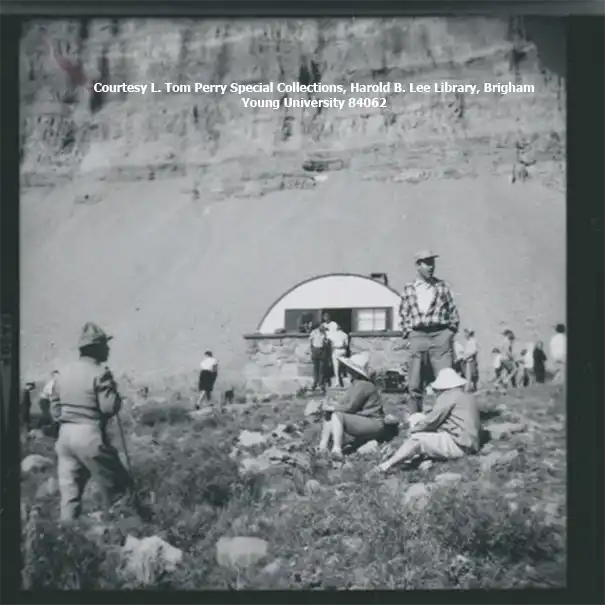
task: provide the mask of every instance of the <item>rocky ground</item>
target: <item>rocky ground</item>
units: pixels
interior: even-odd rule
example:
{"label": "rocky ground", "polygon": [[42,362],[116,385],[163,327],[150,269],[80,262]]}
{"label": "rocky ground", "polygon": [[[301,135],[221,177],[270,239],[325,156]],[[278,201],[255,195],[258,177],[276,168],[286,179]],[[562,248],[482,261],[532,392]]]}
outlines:
{"label": "rocky ground", "polygon": [[[367,474],[373,466],[406,437],[403,433],[385,445],[372,442],[338,462],[313,454],[321,424],[314,414],[317,402],[302,396],[283,399],[245,397],[225,408],[192,411],[193,393],[185,388],[152,392],[145,401],[132,389],[123,417],[135,478],[142,497],[154,512],[147,523],[131,517],[106,526],[100,521],[94,483],[86,493],[86,517],[72,529],[58,529],[58,501],[53,440],[34,431],[22,446],[22,491],[23,541],[25,560],[24,582],[31,588],[80,588],[269,589],[288,588],[341,589],[392,589],[557,587],[565,585],[566,467],[564,386],[548,385],[501,394],[484,391],[478,395],[488,439],[478,455],[449,463],[422,463],[418,468],[379,478]],[[401,405],[390,395],[386,410],[401,419]],[[114,425],[114,443],[120,444]]]}

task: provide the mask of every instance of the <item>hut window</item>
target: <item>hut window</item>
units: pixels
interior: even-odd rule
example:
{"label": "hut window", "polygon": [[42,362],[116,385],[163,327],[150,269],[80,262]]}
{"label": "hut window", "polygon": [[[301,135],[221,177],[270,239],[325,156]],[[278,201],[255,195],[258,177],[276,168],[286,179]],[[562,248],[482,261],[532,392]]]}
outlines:
{"label": "hut window", "polygon": [[285,323],[284,327],[286,332],[290,333],[307,331],[304,329],[306,323],[311,321],[320,322],[320,311],[313,309],[289,309],[285,311]]}
{"label": "hut window", "polygon": [[371,308],[367,309],[354,309],[354,331],[359,332],[385,331],[390,329],[390,323],[391,309],[387,308]]}

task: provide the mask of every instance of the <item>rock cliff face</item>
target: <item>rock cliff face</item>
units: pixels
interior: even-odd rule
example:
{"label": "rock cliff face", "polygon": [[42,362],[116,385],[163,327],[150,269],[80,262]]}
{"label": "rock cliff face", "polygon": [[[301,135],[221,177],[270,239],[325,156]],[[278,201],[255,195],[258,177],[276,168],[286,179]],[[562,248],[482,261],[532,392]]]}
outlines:
{"label": "rock cliff face", "polygon": [[[188,173],[195,182],[203,180],[209,165],[236,159],[246,161],[227,180],[235,190],[245,182],[262,180],[267,158],[275,158],[284,173],[300,167],[300,158],[318,150],[359,157],[360,150],[375,150],[392,161],[394,154],[410,168],[431,169],[438,164],[443,175],[473,172],[473,160],[512,167],[519,142],[537,163],[534,172],[557,178],[553,163],[563,162],[564,99],[562,81],[541,68],[534,46],[523,41],[522,28],[512,20],[435,18],[431,19],[390,19],[205,22],[153,20],[32,23],[24,33],[22,81],[23,177],[29,185],[83,172],[111,179],[135,179]],[[80,60],[88,80],[111,84],[154,84],[165,91],[165,84],[212,84],[319,81],[326,84],[394,82],[423,84],[512,82],[535,85],[536,94],[457,94],[453,92],[370,94],[348,94],[344,97],[387,97],[386,107],[347,107],[340,109],[244,108],[241,95],[202,93],[94,93],[72,86],[43,40],[42,26],[58,54]],[[281,99],[282,93],[251,95],[251,97]],[[291,94],[291,98],[306,98],[306,94]],[[316,98],[335,96],[319,93]]]}
{"label": "rock cliff face", "polygon": [[[515,24],[496,19],[421,19],[203,22],[151,20],[32,23],[23,33],[22,74],[22,178],[21,335],[23,372],[37,375],[70,359],[81,324],[94,319],[116,335],[111,363],[138,377],[172,374],[195,366],[206,348],[214,349],[230,382],[241,375],[246,347],[241,335],[251,332],[275,299],[301,280],[326,272],[387,273],[394,288],[400,288],[413,275],[412,254],[418,247],[437,247],[442,256],[438,271],[453,283],[465,325],[473,325],[487,352],[503,327],[514,327],[519,340],[547,339],[552,324],[563,319],[565,310],[565,206],[565,104],[563,82],[541,67],[540,58]],[[240,95],[200,93],[93,94],[84,86],[70,87],[66,72],[58,67],[60,59],[79,57],[86,80],[109,84],[220,83],[295,82],[317,79],[326,84],[375,83],[514,83],[535,85],[535,93],[482,94],[426,93],[387,94],[387,106],[334,109],[245,109]],[[338,158],[340,170],[317,181],[301,168],[308,158],[321,155]],[[53,57],[41,31],[43,25],[59,59]],[[530,174],[511,186],[512,171]]]}

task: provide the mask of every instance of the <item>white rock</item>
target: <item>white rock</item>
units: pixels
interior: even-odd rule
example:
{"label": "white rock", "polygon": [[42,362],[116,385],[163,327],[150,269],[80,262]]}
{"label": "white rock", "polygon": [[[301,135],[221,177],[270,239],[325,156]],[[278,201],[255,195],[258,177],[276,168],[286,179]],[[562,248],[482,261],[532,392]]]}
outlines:
{"label": "white rock", "polygon": [[315,479],[311,479],[306,482],[306,483],[304,487],[304,491],[306,495],[309,495],[320,492],[322,488],[321,484],[316,480]]}
{"label": "white rock", "polygon": [[523,432],[527,428],[525,424],[515,423],[496,423],[485,427],[489,432],[492,438],[496,440],[500,440],[505,439],[516,433]]}
{"label": "white rock", "polygon": [[357,449],[357,453],[364,455],[376,452],[378,451],[378,444],[376,440],[372,440],[367,442]]}
{"label": "white rock", "polygon": [[243,473],[259,473],[264,471],[274,465],[269,459],[261,457],[256,458],[252,458],[248,457],[241,460],[240,465]]}
{"label": "white rock", "polygon": [[513,461],[519,456],[519,452],[516,450],[511,450],[507,452],[501,452],[495,451],[491,453],[484,457],[481,461],[481,466],[482,470],[489,470],[495,466],[499,466],[508,464]]}
{"label": "white rock", "polygon": [[510,480],[504,485],[504,488],[513,490],[520,489],[524,487],[524,483],[521,479],[517,478],[514,478]]}
{"label": "white rock", "polygon": [[255,445],[259,445],[264,444],[268,439],[259,432],[245,430],[240,433],[239,442],[242,447],[251,447]]}
{"label": "white rock", "polygon": [[278,559],[271,563],[270,563],[263,568],[261,573],[268,575],[273,575],[280,571],[281,567],[282,567],[283,563],[282,559]]}
{"label": "white rock", "polygon": [[53,496],[58,493],[59,487],[57,479],[53,477],[48,477],[39,487],[36,493],[36,499],[39,499],[51,496]]}
{"label": "white rock", "polygon": [[32,454],[23,459],[21,465],[21,472],[27,473],[33,471],[39,471],[44,470],[49,467],[53,465],[53,461],[47,457],[36,454]]}
{"label": "white rock", "polygon": [[218,564],[224,567],[247,567],[257,562],[266,556],[268,551],[268,543],[264,540],[253,537],[240,537],[230,538],[221,537],[216,545],[216,555]]}
{"label": "white rock", "polygon": [[419,468],[420,470],[425,471],[429,470],[433,465],[434,464],[432,460],[424,460],[424,461],[420,463]]}
{"label": "white rock", "polygon": [[304,416],[311,416],[320,412],[321,406],[320,402],[313,400],[312,400],[308,402],[306,407],[304,411]]}
{"label": "white rock", "polygon": [[415,508],[422,509],[428,505],[429,499],[429,493],[425,484],[421,483],[416,483],[409,487],[403,498],[403,504],[406,506],[410,505]]}
{"label": "white rock", "polygon": [[213,414],[214,410],[211,408],[207,407],[199,410],[190,411],[189,416],[193,419],[198,420],[206,417]]}
{"label": "white rock", "polygon": [[461,474],[458,473],[446,472],[439,475],[435,478],[435,482],[440,485],[453,484],[459,483],[463,478]]}
{"label": "white rock", "polygon": [[183,556],[183,552],[179,549],[172,546],[156,535],[141,539],[128,535],[122,551],[126,561],[126,567],[142,584],[152,584],[161,573],[175,571]]}

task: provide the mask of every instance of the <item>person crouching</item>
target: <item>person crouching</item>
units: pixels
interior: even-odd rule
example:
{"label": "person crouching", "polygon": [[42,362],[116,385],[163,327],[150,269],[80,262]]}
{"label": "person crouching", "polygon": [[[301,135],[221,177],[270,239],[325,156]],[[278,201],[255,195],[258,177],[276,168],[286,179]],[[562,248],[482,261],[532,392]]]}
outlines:
{"label": "person crouching", "polygon": [[464,391],[466,380],[451,368],[443,368],[431,386],[437,397],[433,410],[427,415],[414,414],[414,422],[410,422],[410,431],[411,435],[391,457],[376,468],[385,474],[396,464],[410,462],[421,457],[440,460],[455,459],[478,451],[480,444],[480,436],[481,426],[478,408],[473,394]]}
{"label": "person crouching", "polygon": [[384,435],[386,428],[384,411],[379,390],[370,379],[369,362],[367,354],[360,353],[349,358],[343,357],[339,359],[339,363],[343,365],[350,377],[351,382],[346,391],[342,405],[330,403],[323,406],[324,416],[324,422],[318,451],[323,452],[327,450],[331,437],[332,439],[332,455],[342,458],[342,449],[344,433],[354,437],[358,443],[380,438]]}

